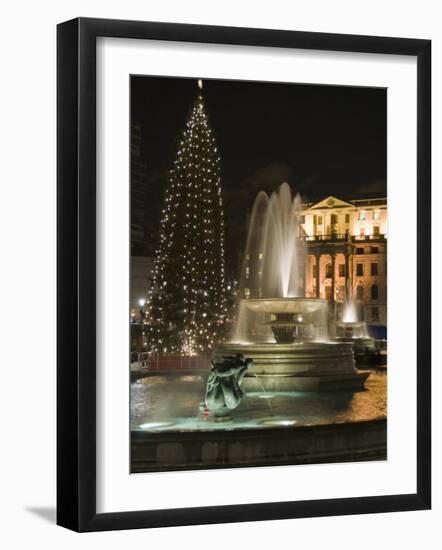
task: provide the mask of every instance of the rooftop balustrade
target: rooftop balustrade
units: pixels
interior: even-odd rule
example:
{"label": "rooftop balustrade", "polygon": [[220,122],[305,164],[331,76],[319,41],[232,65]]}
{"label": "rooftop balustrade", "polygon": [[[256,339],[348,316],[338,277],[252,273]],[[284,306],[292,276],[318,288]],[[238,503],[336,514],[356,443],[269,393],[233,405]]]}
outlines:
{"label": "rooftop balustrade", "polygon": [[333,234],[322,235],[304,236],[301,238],[308,243],[315,242],[349,242],[356,243],[373,242],[386,241],[386,234],[370,235],[353,235],[333,233]]}

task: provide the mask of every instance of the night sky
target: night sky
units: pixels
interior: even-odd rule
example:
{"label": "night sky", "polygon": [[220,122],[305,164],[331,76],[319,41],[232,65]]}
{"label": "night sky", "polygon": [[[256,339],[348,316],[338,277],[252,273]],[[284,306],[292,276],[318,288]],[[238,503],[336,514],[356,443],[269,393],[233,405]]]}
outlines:
{"label": "night sky", "polygon": [[[335,195],[344,199],[386,196],[386,89],[234,81],[204,80],[204,95],[210,123],[221,155],[221,171],[227,229],[235,233],[259,190],[273,191],[285,180],[308,201],[317,201],[329,195]],[[131,120],[141,124],[142,138],[142,156],[147,168],[148,201],[147,216],[157,225],[162,196],[167,179],[167,173],[175,158],[178,141],[197,93],[196,79],[131,76]]]}

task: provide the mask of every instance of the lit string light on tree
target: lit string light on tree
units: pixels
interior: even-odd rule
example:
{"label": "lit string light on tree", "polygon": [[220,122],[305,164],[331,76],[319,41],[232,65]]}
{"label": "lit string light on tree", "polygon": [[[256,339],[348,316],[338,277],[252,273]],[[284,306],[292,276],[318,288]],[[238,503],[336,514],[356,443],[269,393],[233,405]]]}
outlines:
{"label": "lit string light on tree", "polygon": [[178,146],[177,156],[169,175],[161,217],[160,238],[154,265],[153,283],[150,293],[150,306],[148,314],[151,326],[151,344],[154,351],[165,353],[179,353],[183,355],[195,355],[210,349],[222,338],[227,310],[224,253],[224,225],[220,175],[220,158],[215,139],[209,126],[202,93],[202,81],[198,80],[199,91]]}

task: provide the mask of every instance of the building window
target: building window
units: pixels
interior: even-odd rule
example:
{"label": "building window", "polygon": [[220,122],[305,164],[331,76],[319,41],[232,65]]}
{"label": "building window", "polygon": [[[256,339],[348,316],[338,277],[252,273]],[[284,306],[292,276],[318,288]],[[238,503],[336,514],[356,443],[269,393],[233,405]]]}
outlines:
{"label": "building window", "polygon": [[378,254],[379,252],[379,248],[377,247],[372,246],[371,249],[371,254]]}
{"label": "building window", "polygon": [[380,218],[380,211],[381,210],[378,209],[374,210],[373,215],[373,220],[379,220]]}
{"label": "building window", "polygon": [[377,237],[380,235],[380,230],[379,226],[374,226],[373,229],[373,234],[376,238]]}
{"label": "building window", "polygon": [[340,277],[344,277],[346,276],[345,269],[345,264],[339,264],[339,275]]}
{"label": "building window", "polygon": [[347,225],[350,221],[350,214],[345,214],[345,222]]}
{"label": "building window", "polygon": [[356,266],[356,275],[359,276],[363,276],[364,272],[363,268],[364,266],[365,265],[361,263],[357,263]]}
{"label": "building window", "polygon": [[365,210],[361,210],[360,212],[359,210],[358,220],[360,221],[364,221],[366,218],[366,212]]}
{"label": "building window", "polygon": [[248,299],[250,298],[250,290],[249,288],[245,288],[244,291],[245,298]]}
{"label": "building window", "polygon": [[331,214],[331,224],[337,224],[338,222],[337,215],[335,214]]}
{"label": "building window", "polygon": [[322,216],[318,216],[317,219],[317,223],[318,225],[322,225],[323,221],[323,217]]}
{"label": "building window", "polygon": [[371,308],[371,320],[374,322],[378,322],[379,320],[379,308],[376,306]]}
{"label": "building window", "polygon": [[356,254],[364,254],[364,248],[360,247],[361,248],[356,248]]}
{"label": "building window", "polygon": [[329,263],[327,263],[326,266],[326,273],[325,277],[327,278],[331,278],[332,276],[332,265]]}
{"label": "building window", "polygon": [[371,276],[375,276],[378,275],[378,264],[376,263],[371,263]]}
{"label": "building window", "polygon": [[371,299],[374,300],[378,300],[379,294],[378,286],[375,284],[371,286]]}
{"label": "building window", "polygon": [[362,285],[358,285],[356,288],[356,299],[360,301],[363,301],[364,295],[364,290]]}

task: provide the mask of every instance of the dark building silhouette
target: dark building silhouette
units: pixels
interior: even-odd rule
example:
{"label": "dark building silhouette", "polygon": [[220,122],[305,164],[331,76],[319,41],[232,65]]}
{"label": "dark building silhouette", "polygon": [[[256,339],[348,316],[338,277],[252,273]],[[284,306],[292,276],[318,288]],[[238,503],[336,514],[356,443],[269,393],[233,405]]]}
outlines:
{"label": "dark building silhouette", "polygon": [[148,256],[147,227],[146,204],[147,200],[147,166],[143,158],[141,148],[142,144],[141,133],[141,124],[137,122],[131,122],[130,146],[131,162],[130,174],[131,196],[131,256]]}

